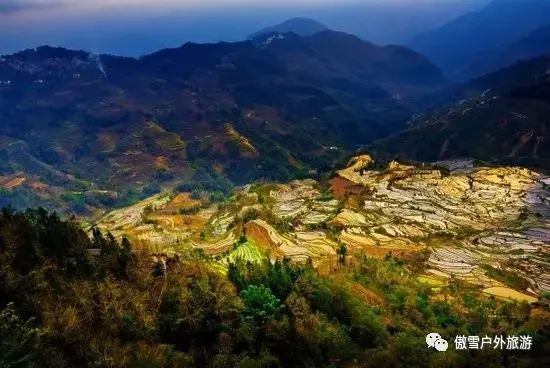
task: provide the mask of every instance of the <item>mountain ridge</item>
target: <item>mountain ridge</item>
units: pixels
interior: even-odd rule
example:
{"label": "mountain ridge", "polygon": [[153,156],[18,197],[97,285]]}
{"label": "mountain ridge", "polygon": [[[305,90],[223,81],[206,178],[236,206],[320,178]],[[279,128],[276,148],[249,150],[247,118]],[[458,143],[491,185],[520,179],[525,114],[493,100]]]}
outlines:
{"label": "mountain ridge", "polygon": [[526,36],[515,42],[499,49],[487,51],[476,57],[476,61],[465,71],[465,75],[479,76],[499,69],[508,65],[511,65],[520,60],[526,60],[545,55],[550,55],[550,21],[549,24],[540,27],[534,30]]}
{"label": "mountain ridge", "polygon": [[519,62],[511,66],[473,80],[451,89],[449,93],[441,93],[442,101],[448,101],[442,107],[413,121],[410,128],[391,137],[372,144],[367,150],[378,153],[388,161],[394,158],[424,161],[470,158],[496,164],[517,165],[549,170],[550,152],[547,143],[550,139],[548,135],[547,117],[550,113],[550,57],[541,57],[531,60]]}
{"label": "mountain ridge", "polygon": [[425,33],[414,38],[408,45],[426,56],[443,69],[447,76],[453,78],[466,78],[470,75],[463,75],[464,69],[469,67],[474,62],[477,55],[489,48],[500,48],[518,41],[539,27],[550,23],[550,3],[543,0],[494,0],[479,11],[471,12],[461,16],[437,29]]}
{"label": "mountain ridge", "polygon": [[[249,41],[234,43],[202,44],[187,43],[177,48],[162,50],[138,59],[105,55],[100,56],[47,47],[2,57],[0,64],[0,117],[1,155],[7,158],[0,176],[11,176],[23,172],[33,199],[42,183],[52,186],[49,197],[67,192],[86,193],[97,189],[109,192],[124,188],[118,197],[133,197],[132,191],[146,194],[158,189],[159,185],[175,185],[182,182],[210,183],[214,187],[227,186],[227,178],[238,183],[259,179],[288,179],[297,173],[330,166],[361,143],[382,137],[402,126],[414,110],[413,97],[430,90],[435,90],[446,83],[438,69],[414,52],[377,47],[341,33],[327,31],[311,37],[295,37],[276,41],[264,49]],[[363,58],[352,58],[358,51]],[[377,73],[364,73],[372,68]]]}

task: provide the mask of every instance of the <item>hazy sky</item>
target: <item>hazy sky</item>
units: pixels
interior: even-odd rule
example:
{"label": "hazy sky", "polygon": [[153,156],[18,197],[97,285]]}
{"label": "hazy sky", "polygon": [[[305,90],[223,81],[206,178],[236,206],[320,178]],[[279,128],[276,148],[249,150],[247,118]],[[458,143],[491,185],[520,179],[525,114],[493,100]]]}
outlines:
{"label": "hazy sky", "polygon": [[45,44],[134,56],[165,47],[173,47],[189,41],[199,42],[234,41],[241,40],[259,29],[292,17],[301,16],[312,17],[332,28],[354,33],[367,40],[378,43],[403,43],[420,32],[439,25],[465,12],[486,4],[490,0],[0,0],[0,54]]}

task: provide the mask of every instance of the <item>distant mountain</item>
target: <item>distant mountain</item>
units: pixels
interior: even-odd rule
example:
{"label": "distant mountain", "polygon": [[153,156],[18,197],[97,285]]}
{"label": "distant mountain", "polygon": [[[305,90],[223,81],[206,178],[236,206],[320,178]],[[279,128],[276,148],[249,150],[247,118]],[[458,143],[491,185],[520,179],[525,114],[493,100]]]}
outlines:
{"label": "distant mountain", "polygon": [[455,98],[462,99],[451,106],[435,112],[430,116],[419,118],[411,128],[387,139],[375,143],[367,149],[389,160],[395,158],[434,161],[461,158],[472,158],[491,162],[513,164],[550,170],[550,97],[550,57],[541,57],[533,60],[520,62],[509,67],[484,76],[452,89]]}
{"label": "distant mountain", "polygon": [[544,55],[550,55],[550,24],[545,26],[538,28],[525,37],[509,45],[497,49],[484,52],[477,56],[476,59],[464,75],[469,75],[478,76],[501,68],[512,64],[520,60],[533,58]]}
{"label": "distant mountain", "polygon": [[489,5],[478,11],[466,14],[439,28],[420,35],[410,42],[409,46],[425,55],[443,69],[447,76],[454,78],[464,78],[469,76],[466,72],[482,53],[496,49],[504,48],[515,43],[539,27],[550,24],[550,1],[544,0],[493,0]]}
{"label": "distant mountain", "polygon": [[[365,87],[373,93],[371,97],[396,99],[418,95],[420,91],[430,90],[445,83],[441,71],[420,54],[402,46],[388,46],[380,47],[364,41],[355,36],[341,32],[331,31],[324,31],[309,37],[299,37],[293,34],[273,34],[255,38],[254,43],[260,48],[278,56],[284,60],[288,69],[310,83],[318,83],[329,88],[344,89],[356,97],[358,92],[365,93]],[[383,119],[383,115],[376,119]]]}
{"label": "distant mountain", "polygon": [[258,37],[266,35],[273,33],[294,33],[300,36],[311,36],[321,32],[329,30],[328,27],[320,23],[315,20],[307,18],[293,18],[274,26],[268,27],[261,30],[249,36],[249,39],[252,40]]}
{"label": "distant mountain", "polygon": [[346,34],[335,32],[324,32],[310,37],[300,37],[294,34],[281,35],[267,44],[250,42],[207,44],[186,44],[179,48],[162,50],[139,59],[91,55],[85,52],[45,47],[0,57],[0,177],[9,177],[26,187],[25,204],[35,197],[60,198],[64,192],[69,191],[66,197],[74,200],[74,193],[92,193],[94,200],[98,192],[118,201],[155,192],[162,185],[193,183],[221,190],[230,178],[235,184],[263,178],[286,179],[314,168],[328,167],[361,144],[383,137],[402,128],[410,115],[416,111],[414,100],[418,96],[440,88],[446,83],[439,70],[420,55],[403,47],[376,47]]}

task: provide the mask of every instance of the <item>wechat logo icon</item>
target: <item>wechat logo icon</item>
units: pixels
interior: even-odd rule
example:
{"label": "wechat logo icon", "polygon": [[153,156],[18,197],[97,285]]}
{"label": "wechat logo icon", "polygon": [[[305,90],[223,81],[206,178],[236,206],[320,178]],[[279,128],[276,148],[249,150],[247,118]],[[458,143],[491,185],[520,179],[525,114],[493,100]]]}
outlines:
{"label": "wechat logo icon", "polygon": [[426,337],[426,342],[429,348],[434,348],[438,351],[443,352],[447,350],[448,348],[448,342],[442,338],[440,334],[436,333],[429,333]]}

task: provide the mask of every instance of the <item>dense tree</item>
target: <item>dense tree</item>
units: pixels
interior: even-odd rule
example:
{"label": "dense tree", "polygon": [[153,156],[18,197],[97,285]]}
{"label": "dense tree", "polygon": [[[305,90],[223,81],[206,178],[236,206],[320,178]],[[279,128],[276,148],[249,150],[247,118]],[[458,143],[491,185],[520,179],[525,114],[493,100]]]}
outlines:
{"label": "dense tree", "polygon": [[0,367],[6,368],[29,367],[38,367],[37,354],[39,344],[40,330],[34,327],[31,321],[23,321],[18,315],[14,308],[13,304],[8,304],[4,310],[0,311]]}
{"label": "dense tree", "polygon": [[[546,345],[550,340],[545,313],[534,313],[528,304],[508,304],[486,297],[477,289],[453,280],[437,294],[417,281],[418,260],[378,259],[357,256],[353,265],[341,268],[335,277],[319,276],[310,263],[295,266],[288,259],[257,264],[229,264],[227,275],[215,270],[209,256],[198,252],[181,252],[176,260],[156,255],[124,238],[120,240],[95,228],[87,235],[77,224],[40,209],[21,212],[5,209],[0,212],[0,367],[274,367],[417,367],[528,366],[547,362]],[[533,349],[527,354],[493,351],[459,353],[451,349],[442,355],[425,348],[425,333],[428,329],[447,337],[472,334],[509,335],[531,334],[534,339]]]}
{"label": "dense tree", "polygon": [[245,310],[243,314],[245,318],[250,319],[260,324],[278,317],[281,309],[281,301],[275,297],[270,289],[262,285],[258,286],[254,285],[250,285],[240,293],[245,305]]}

